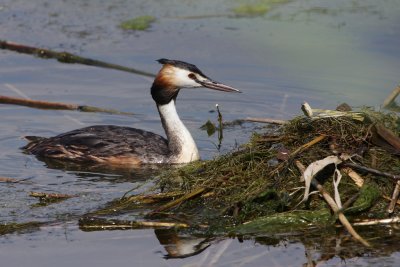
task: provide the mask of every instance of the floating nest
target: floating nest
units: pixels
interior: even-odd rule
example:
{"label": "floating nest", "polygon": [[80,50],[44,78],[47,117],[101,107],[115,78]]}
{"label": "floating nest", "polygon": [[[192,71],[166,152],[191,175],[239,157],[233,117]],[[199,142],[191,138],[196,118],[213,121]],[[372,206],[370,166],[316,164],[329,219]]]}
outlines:
{"label": "floating nest", "polygon": [[[148,220],[175,221],[191,227],[216,231],[240,233],[252,233],[262,231],[288,231],[301,227],[333,225],[337,220],[337,211],[333,212],[319,194],[312,194],[305,202],[304,191],[303,171],[299,166],[308,166],[331,155],[341,159],[339,164],[329,164],[312,177],[329,195],[335,195],[332,177],[336,169],[343,175],[337,190],[342,204],[339,209],[354,222],[366,218],[380,219],[388,216],[387,209],[400,169],[399,119],[395,114],[376,112],[370,109],[363,109],[357,112],[349,111],[325,111],[317,110],[318,115],[297,117],[280,126],[268,126],[263,134],[255,133],[247,144],[228,154],[209,161],[195,162],[182,167],[170,169],[160,175],[153,192],[125,197],[112,203],[105,209],[98,211],[93,215],[107,214],[110,210],[117,212],[135,209],[140,209]],[[90,225],[87,220],[81,220],[81,226]],[[316,191],[315,187],[311,186],[310,192]],[[354,177],[354,173],[358,175],[358,182]]]}

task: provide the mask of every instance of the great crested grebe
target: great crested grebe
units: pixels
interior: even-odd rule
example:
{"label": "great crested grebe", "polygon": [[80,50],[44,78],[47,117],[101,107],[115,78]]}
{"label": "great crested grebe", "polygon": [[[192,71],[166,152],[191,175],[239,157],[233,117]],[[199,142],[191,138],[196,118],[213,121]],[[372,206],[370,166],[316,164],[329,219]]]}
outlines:
{"label": "great crested grebe", "polygon": [[240,92],[239,90],[212,80],[205,75],[194,65],[177,60],[159,59],[159,63],[163,64],[151,87],[151,95],[157,106],[161,120],[167,139],[159,135],[139,129],[107,125],[99,125],[86,127],[48,138],[36,137],[26,137],[30,142],[24,147],[26,151],[39,157],[80,162],[93,162],[102,164],[123,165],[133,166],[142,164],[167,163],[187,163],[199,159],[199,153],[196,145],[191,135],[178,116],[175,105],[177,96],[181,88],[194,88],[203,87],[226,92]]}

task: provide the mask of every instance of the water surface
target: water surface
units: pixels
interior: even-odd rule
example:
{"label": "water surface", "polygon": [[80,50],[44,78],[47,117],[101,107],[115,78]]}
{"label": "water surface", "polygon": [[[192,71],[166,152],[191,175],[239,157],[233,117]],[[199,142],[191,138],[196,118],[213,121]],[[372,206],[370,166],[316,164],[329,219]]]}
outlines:
{"label": "water surface", "polygon": [[[208,159],[232,149],[244,142],[258,125],[249,123],[226,130],[221,151],[216,149],[217,139],[209,136],[198,128],[209,119],[216,122],[215,104],[219,104],[225,120],[241,119],[248,116],[287,119],[300,113],[299,107],[304,100],[314,107],[331,109],[343,102],[356,106],[366,105],[379,108],[385,98],[399,82],[400,50],[400,2],[395,0],[378,1],[334,1],[302,0],[273,5],[268,13],[259,16],[235,17],[232,9],[245,3],[264,4],[269,1],[196,1],[192,0],[136,1],[119,0],[110,2],[98,0],[75,1],[17,0],[5,0],[0,3],[0,39],[71,53],[132,67],[155,73],[160,67],[154,60],[164,57],[183,60],[195,64],[210,77],[241,89],[243,94],[225,94],[204,89],[181,91],[178,101],[178,111],[197,142],[202,158]],[[136,113],[132,116],[40,110],[0,104],[0,176],[25,179],[25,183],[0,185],[0,213],[2,223],[36,221],[53,222],[33,232],[11,234],[0,237],[2,263],[8,266],[68,266],[72,264],[91,266],[109,266],[113,264],[141,266],[298,266],[315,261],[321,266],[357,265],[362,266],[395,266],[400,256],[395,248],[379,253],[370,253],[360,250],[360,254],[343,256],[340,251],[324,253],[321,241],[315,242],[293,237],[277,237],[273,243],[250,238],[240,242],[236,239],[213,240],[210,246],[198,255],[183,259],[163,259],[167,252],[157,239],[153,230],[126,231],[84,232],[77,228],[78,217],[101,206],[145,181],[151,183],[152,174],[137,172],[120,174],[110,170],[95,172],[83,169],[56,168],[23,153],[18,149],[26,143],[21,136],[30,135],[49,136],[92,124],[111,124],[136,127],[162,134],[157,111],[149,95],[151,79],[131,74],[79,65],[70,65],[0,50],[0,94],[41,100],[58,101],[97,106]],[[127,32],[116,27],[120,22],[141,15],[152,15],[158,19],[148,30],[141,32]],[[37,205],[37,200],[28,196],[29,191],[71,194],[79,196],[60,203],[43,207]],[[396,230],[389,227],[382,230],[380,235],[390,240],[397,240]],[[329,247],[341,247],[336,243],[329,243]],[[337,242],[342,240],[338,233]]]}

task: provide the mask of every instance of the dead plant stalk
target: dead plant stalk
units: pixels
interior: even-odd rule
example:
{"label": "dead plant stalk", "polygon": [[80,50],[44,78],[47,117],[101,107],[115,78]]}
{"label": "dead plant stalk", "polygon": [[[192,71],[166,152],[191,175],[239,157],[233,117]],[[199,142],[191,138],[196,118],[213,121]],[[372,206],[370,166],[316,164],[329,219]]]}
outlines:
{"label": "dead plant stalk", "polygon": [[[328,204],[330,206],[334,213],[338,215],[338,218],[342,224],[353,237],[362,244],[367,247],[371,247],[371,245],[357,233],[345,216],[342,212],[337,205],[335,201],[324,188],[316,179],[312,179],[311,183],[314,187],[315,186]],[[304,173],[305,169],[304,165],[299,161],[297,160],[295,163],[298,168],[302,174]]]}

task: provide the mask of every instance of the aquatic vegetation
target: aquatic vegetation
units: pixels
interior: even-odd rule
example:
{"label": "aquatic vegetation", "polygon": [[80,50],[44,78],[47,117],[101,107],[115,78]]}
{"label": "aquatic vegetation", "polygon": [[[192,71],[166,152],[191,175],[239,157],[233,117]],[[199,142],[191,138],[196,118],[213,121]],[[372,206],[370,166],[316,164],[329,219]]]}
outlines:
{"label": "aquatic vegetation", "polygon": [[242,17],[245,16],[252,17],[257,16],[261,16],[267,13],[270,9],[270,7],[263,4],[253,4],[255,5],[248,4],[244,4],[242,5],[241,5],[232,9],[232,10],[236,16]]}
{"label": "aquatic vegetation", "polygon": [[[108,211],[145,210],[146,218],[154,220],[185,221],[191,227],[207,228],[209,232],[220,232],[242,234],[265,232],[289,232],[311,227],[328,227],[335,223],[338,217],[343,218],[342,210],[350,219],[375,218],[384,218],[386,201],[382,196],[391,195],[396,180],[381,174],[400,173],[400,158],[394,155],[399,152],[395,147],[379,145],[385,133],[380,127],[398,134],[399,118],[394,114],[386,114],[367,109],[363,109],[357,112],[327,111],[331,116],[316,116],[312,118],[305,116],[296,117],[285,124],[271,128],[264,134],[255,133],[249,142],[243,145],[237,150],[213,160],[194,162],[179,168],[174,168],[162,173],[152,192],[128,197],[110,204],[107,208],[90,215],[107,215]],[[334,195],[337,189],[344,204],[334,209],[314,194],[307,201],[303,201],[304,183],[301,179],[303,171],[299,167],[299,162],[309,165],[314,162],[331,155],[351,155],[351,162],[355,162],[361,166],[371,166],[381,171],[374,174],[361,169],[362,183],[356,184],[352,175],[348,171],[349,167],[343,158],[343,164],[338,166],[343,175],[340,183],[335,190],[333,178],[335,167],[329,165],[316,174],[314,178],[326,194]],[[163,193],[159,202],[159,195],[154,195],[160,188]],[[147,199],[142,204],[141,198]]]}
{"label": "aquatic vegetation", "polygon": [[13,223],[1,224],[0,227],[0,235],[3,235],[17,232],[19,233],[21,232],[34,231],[38,230],[43,223],[39,222],[27,222],[25,223]]}
{"label": "aquatic vegetation", "polygon": [[142,16],[136,17],[132,19],[124,21],[119,24],[119,27],[124,30],[131,30],[142,31],[146,30],[150,27],[152,23],[156,21],[156,19],[152,16],[144,15],[146,16]]}
{"label": "aquatic vegetation", "polygon": [[273,7],[291,2],[293,0],[259,0],[261,1],[257,1],[254,3],[249,3],[248,1],[244,1],[244,3],[239,5],[238,6],[233,8],[232,11],[237,17],[253,17],[262,16],[269,12]]}

